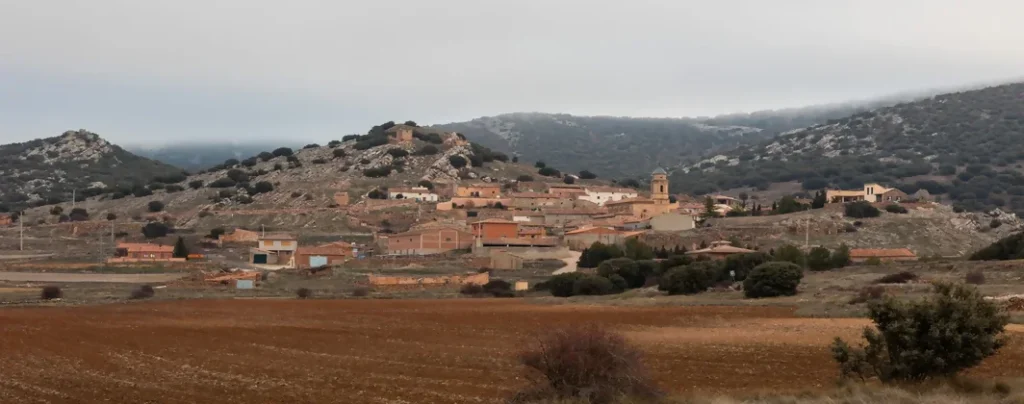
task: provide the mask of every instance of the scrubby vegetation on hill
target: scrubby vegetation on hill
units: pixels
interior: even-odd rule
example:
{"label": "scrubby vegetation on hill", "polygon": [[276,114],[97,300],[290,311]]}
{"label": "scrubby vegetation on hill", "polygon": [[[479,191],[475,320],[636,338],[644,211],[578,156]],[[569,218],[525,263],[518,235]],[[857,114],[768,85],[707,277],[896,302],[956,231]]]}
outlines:
{"label": "scrubby vegetation on hill", "polygon": [[1021,100],[1024,82],[964,92],[940,95],[926,99],[853,115],[767,140],[755,145],[742,146],[722,155],[707,159],[672,176],[673,189],[696,193],[742,187],[765,189],[773,182],[801,181],[809,190],[826,186],[857,189],[870,182],[895,185],[909,194],[924,188],[931,193],[947,194],[947,198],[969,210],[1009,207],[1018,212],[1024,212],[1024,175],[1021,170],[1024,157],[1024,144],[1019,141],[1024,132],[1024,104]]}
{"label": "scrubby vegetation on hill", "polygon": [[31,206],[39,206],[67,201],[72,198],[72,189],[79,200],[92,196],[143,187],[158,179],[166,179],[184,177],[181,169],[129,153],[120,147],[109,143],[94,133],[82,130],[65,132],[62,136],[0,146],[0,211],[16,210]]}

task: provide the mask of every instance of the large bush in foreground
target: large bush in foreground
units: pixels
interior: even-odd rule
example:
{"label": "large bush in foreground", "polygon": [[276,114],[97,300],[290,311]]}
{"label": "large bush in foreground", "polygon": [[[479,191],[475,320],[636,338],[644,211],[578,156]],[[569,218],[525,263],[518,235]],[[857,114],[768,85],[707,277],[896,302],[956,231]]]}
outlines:
{"label": "large bush in foreground", "polygon": [[589,295],[605,295],[613,293],[615,291],[616,287],[611,280],[605,277],[592,275],[583,275],[574,282],[573,286],[572,295],[580,295],[584,296]]}
{"label": "large bush in foreground", "polygon": [[769,262],[756,267],[747,277],[744,281],[744,295],[749,298],[757,298],[795,295],[799,284],[803,276],[801,268],[795,264],[788,262]]}
{"label": "large bush in foreground", "polygon": [[615,258],[601,262],[597,269],[598,276],[607,277],[614,275],[618,275],[625,279],[630,288],[642,287],[645,282],[645,278],[641,273],[638,264],[633,259],[627,258]]}
{"label": "large bush in foreground", "polygon": [[565,273],[553,276],[546,282],[546,285],[552,295],[558,297],[569,297],[573,295],[573,288],[576,281],[577,280],[585,275],[576,271],[571,273]]}
{"label": "large bush in foreground", "polygon": [[705,291],[710,287],[714,285],[717,274],[713,268],[696,263],[691,265],[679,267],[670,270],[662,276],[659,282],[659,290],[667,291],[669,295],[690,294],[697,294]]}
{"label": "large bush in foreground", "polygon": [[510,403],[554,402],[558,400],[573,400],[595,404],[608,404],[624,397],[648,400],[659,396],[643,365],[641,352],[622,336],[595,325],[558,328],[536,335],[535,343],[519,354],[519,360],[529,371],[527,376],[530,386],[513,397]]}
{"label": "large bush in foreground", "polygon": [[933,297],[914,302],[903,302],[890,297],[869,304],[869,315],[876,328],[866,327],[863,334],[867,344],[856,349],[837,337],[832,348],[833,358],[838,362],[842,377],[877,378],[884,382],[919,381],[936,377],[949,377],[978,364],[984,359],[996,353],[1006,343],[1002,334],[1009,318],[1004,312],[983,298],[975,287],[959,284],[935,284]]}

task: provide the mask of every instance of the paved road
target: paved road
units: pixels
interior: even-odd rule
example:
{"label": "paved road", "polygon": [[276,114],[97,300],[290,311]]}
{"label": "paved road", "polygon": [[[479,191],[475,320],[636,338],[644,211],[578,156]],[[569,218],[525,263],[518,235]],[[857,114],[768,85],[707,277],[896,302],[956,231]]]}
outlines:
{"label": "paved road", "polygon": [[0,281],[21,282],[41,282],[64,283],[75,283],[79,282],[92,283],[161,283],[176,280],[181,278],[185,275],[176,273],[162,274],[94,274],[60,273],[16,272],[0,272]]}
{"label": "paved road", "polygon": [[554,275],[558,275],[558,274],[575,272],[577,269],[577,263],[582,254],[581,252],[575,251],[570,251],[570,256],[561,260],[567,265],[557,270],[552,273]]}

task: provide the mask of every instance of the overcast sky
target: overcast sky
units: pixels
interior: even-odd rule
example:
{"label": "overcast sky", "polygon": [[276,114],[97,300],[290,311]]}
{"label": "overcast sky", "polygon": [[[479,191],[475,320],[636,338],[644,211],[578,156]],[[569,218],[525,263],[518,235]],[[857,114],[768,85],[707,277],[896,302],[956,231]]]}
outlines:
{"label": "overcast sky", "polygon": [[874,97],[915,90],[1005,80],[1024,76],[1024,1],[1014,0],[705,0],[490,0],[151,0],[0,0],[0,142],[10,142],[57,135],[67,129],[86,128],[121,144],[251,139],[325,142],[388,120],[444,123],[515,111],[564,112],[585,115],[658,116],[680,117],[788,107]]}

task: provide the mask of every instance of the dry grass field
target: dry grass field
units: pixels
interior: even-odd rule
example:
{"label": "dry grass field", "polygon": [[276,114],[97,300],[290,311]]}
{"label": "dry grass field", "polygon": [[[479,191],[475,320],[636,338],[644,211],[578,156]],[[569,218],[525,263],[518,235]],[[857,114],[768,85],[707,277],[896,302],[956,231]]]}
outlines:
{"label": "dry grass field", "polygon": [[[600,323],[622,332],[644,350],[647,364],[661,388],[680,395],[753,395],[765,392],[795,393],[834,388],[837,374],[827,349],[834,336],[856,337],[867,320],[797,318],[789,307],[672,306],[542,305],[518,299],[378,300],[281,300],[237,299],[145,302],[74,307],[31,307],[0,309],[0,403],[152,402],[163,403],[498,403],[527,382],[514,356],[536,331],[564,324]],[[969,374],[983,378],[1024,375],[1024,328],[1013,325],[1010,345]]]}

